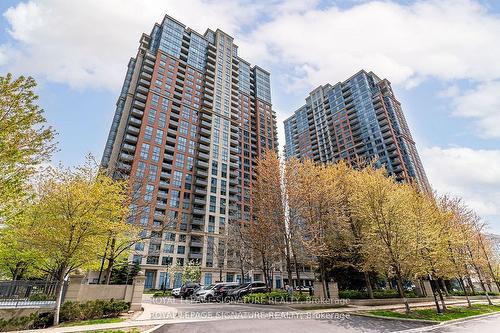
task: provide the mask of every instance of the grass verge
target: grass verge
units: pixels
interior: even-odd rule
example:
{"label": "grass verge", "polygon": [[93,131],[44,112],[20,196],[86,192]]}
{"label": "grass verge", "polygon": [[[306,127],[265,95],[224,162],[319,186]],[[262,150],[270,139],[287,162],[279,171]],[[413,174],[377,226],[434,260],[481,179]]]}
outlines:
{"label": "grass verge", "polygon": [[62,324],[58,326],[63,327],[80,326],[85,325],[104,324],[111,323],[116,323],[121,322],[125,320],[125,318],[103,318],[101,319],[93,319],[81,321],[60,323]]}
{"label": "grass verge", "polygon": [[385,310],[377,310],[369,311],[368,314],[379,316],[388,317],[410,319],[430,320],[437,321],[446,321],[484,314],[498,312],[500,312],[500,306],[496,305],[491,306],[489,305],[478,305],[472,305],[472,308],[464,307],[455,307],[449,306],[447,311],[444,314],[438,315],[434,309],[420,309],[412,310],[408,315],[404,312]]}

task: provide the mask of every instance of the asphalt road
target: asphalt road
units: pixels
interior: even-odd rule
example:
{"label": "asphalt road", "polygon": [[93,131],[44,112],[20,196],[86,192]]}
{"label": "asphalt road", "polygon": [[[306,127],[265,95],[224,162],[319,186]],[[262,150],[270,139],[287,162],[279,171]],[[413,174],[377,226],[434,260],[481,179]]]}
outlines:
{"label": "asphalt road", "polygon": [[178,300],[174,302],[165,303],[166,309],[174,308],[184,319],[201,321],[171,324],[165,324],[154,333],[207,332],[219,333],[234,332],[298,333],[311,332],[337,332],[342,333],[365,332],[394,332],[425,327],[425,324],[406,321],[380,319],[357,316],[351,314],[330,312],[326,314],[316,313],[306,313],[302,311],[296,311],[282,305],[266,306],[251,304],[191,303]]}
{"label": "asphalt road", "polygon": [[222,333],[237,332],[248,333],[252,332],[285,333],[301,333],[308,332],[321,333],[325,332],[332,333],[377,332],[396,332],[424,326],[418,323],[372,318],[356,316],[351,315],[348,319],[306,319],[298,320],[290,319],[286,320],[276,319],[272,320],[268,319],[259,319],[224,320],[173,324],[167,324],[156,330],[155,333],[209,333]]}

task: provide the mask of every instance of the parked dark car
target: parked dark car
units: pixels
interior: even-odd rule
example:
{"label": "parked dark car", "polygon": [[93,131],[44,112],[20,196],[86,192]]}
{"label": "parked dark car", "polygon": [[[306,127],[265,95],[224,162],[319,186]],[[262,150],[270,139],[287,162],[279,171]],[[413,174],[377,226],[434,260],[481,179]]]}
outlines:
{"label": "parked dark car", "polygon": [[188,282],[188,283],[183,284],[180,290],[179,295],[182,298],[187,298],[193,295],[194,292],[200,288],[200,285],[197,283]]}
{"label": "parked dark car", "polygon": [[265,283],[263,282],[251,282],[253,283],[248,283],[244,284],[240,287],[229,292],[227,296],[228,296],[228,298],[236,300],[241,298],[246,295],[252,293],[260,293],[265,292],[267,291],[267,287]]}
{"label": "parked dark car", "polygon": [[222,302],[229,300],[228,294],[233,290],[240,288],[240,284],[236,282],[233,283],[226,283],[215,288],[215,293],[214,291],[215,298],[217,301]]}

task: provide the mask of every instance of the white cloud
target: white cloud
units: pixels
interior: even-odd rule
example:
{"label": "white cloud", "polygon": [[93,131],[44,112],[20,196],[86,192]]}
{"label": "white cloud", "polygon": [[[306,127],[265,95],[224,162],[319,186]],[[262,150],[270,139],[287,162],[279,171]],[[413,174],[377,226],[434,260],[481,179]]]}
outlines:
{"label": "white cloud", "polygon": [[500,33],[500,19],[475,2],[466,0],[432,0],[430,1],[417,1],[409,6],[386,1],[374,1],[360,4],[345,10],[332,7],[325,9],[312,9],[305,12],[278,15],[276,19],[261,26],[253,32],[245,52],[252,53],[252,45],[266,45],[266,54],[262,54],[262,48],[258,48],[256,55],[269,59],[275,64],[288,63],[309,68],[302,80],[314,86],[348,77],[361,68],[373,70],[393,82],[411,87],[430,76],[445,80],[457,79],[488,80],[500,77],[500,45],[497,40]]}
{"label": "white cloud", "polygon": [[443,194],[447,193],[463,197],[466,203],[476,210],[480,215],[485,216],[496,229],[500,232],[500,150],[475,150],[468,148],[461,147],[449,148],[434,147],[421,150],[421,157],[429,179],[434,189]]}
{"label": "white cloud", "polygon": [[445,80],[462,78],[480,81],[500,78],[500,19],[472,0],[443,0],[417,1],[409,6],[386,1],[361,2],[348,9],[342,10],[334,6],[320,9],[317,0],[301,1],[276,0],[269,2],[186,0],[182,1],[148,0],[106,0],[31,0],[8,9],[4,15],[10,25],[10,34],[18,42],[15,49],[0,53],[4,62],[9,59],[9,69],[41,75],[51,80],[79,87],[100,87],[116,90],[123,79],[125,65],[129,57],[135,54],[140,33],[147,32],[167,13],[199,31],[204,31],[207,27],[220,28],[234,35],[241,47],[242,54],[251,61],[276,66],[287,66],[304,70],[292,72],[286,80],[293,87],[307,87],[343,79],[361,68],[373,70],[394,82],[411,88],[431,75]]}
{"label": "white cloud", "polygon": [[451,96],[454,109],[453,114],[460,117],[470,118],[474,120],[477,127],[479,135],[486,138],[500,138],[500,81],[492,81],[479,84],[474,88],[461,93],[455,90]]}
{"label": "white cloud", "polygon": [[128,59],[136,54],[140,37],[143,32],[149,33],[155,22],[160,22],[166,12],[202,32],[208,27],[220,28],[232,32],[237,30],[239,25],[247,23],[254,17],[253,8],[249,6],[244,12],[240,4],[229,1],[210,3],[200,0],[171,1],[157,0],[142,1],[138,0],[109,0],[105,1],[95,0],[74,1],[60,0],[32,0],[8,9],[4,14],[10,25],[10,34],[17,43],[15,48],[10,46],[7,53],[17,52],[16,56],[9,56],[8,70],[42,76],[54,82],[64,83],[76,87],[104,88],[116,91],[122,83]]}

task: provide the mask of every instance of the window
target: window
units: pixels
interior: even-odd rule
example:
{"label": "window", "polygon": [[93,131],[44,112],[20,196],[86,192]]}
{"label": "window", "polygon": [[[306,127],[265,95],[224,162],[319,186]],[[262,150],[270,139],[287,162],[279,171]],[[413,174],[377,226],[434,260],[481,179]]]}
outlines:
{"label": "window", "polygon": [[204,281],[204,285],[207,286],[212,284],[212,273],[205,273]]}
{"label": "window", "polygon": [[135,250],[138,251],[143,251],[144,249],[144,243],[136,243],[135,246]]}
{"label": "window", "polygon": [[162,112],[160,112],[158,124],[159,129],[160,128],[164,128],[166,125],[166,114]]}
{"label": "window", "polygon": [[221,187],[220,194],[225,196],[227,194],[226,190],[226,186],[227,182],[225,180],[221,180]]}
{"label": "window", "polygon": [[190,174],[186,174],[185,177],[185,189],[190,190],[192,186],[191,181],[192,183],[192,175]]}
{"label": "window", "polygon": [[[183,204],[183,209],[189,209],[190,205],[190,193],[186,193],[188,192],[184,193]],[[183,216],[184,218],[184,215]]]}
{"label": "window", "polygon": [[173,258],[168,256],[166,257],[162,257],[162,265],[166,266],[171,265],[172,265],[173,259]]}
{"label": "window", "polygon": [[210,196],[210,209],[209,207],[210,212],[215,212],[216,210],[216,197],[214,196]]}
{"label": "window", "polygon": [[182,172],[178,171],[174,171],[174,173],[172,185],[176,187],[180,188],[182,184]]}
{"label": "window", "polygon": [[212,177],[211,180],[211,193],[217,193],[217,179]]}
{"label": "window", "polygon": [[133,260],[132,260],[134,264],[141,264],[142,262],[142,256],[140,255],[133,255]]}
{"label": "window", "polygon": [[186,135],[187,137],[188,133],[188,129],[189,123],[185,121],[181,121],[180,126],[180,134],[182,135]]}
{"label": "window", "polygon": [[146,187],[146,190],[144,196],[144,200],[148,202],[150,202],[152,199],[152,195],[154,190],[154,186],[150,184],[149,183]]}
{"label": "window", "polygon": [[177,248],[177,254],[185,254],[185,246],[183,246],[179,245]]}
{"label": "window", "polygon": [[184,155],[182,154],[177,153],[176,157],[175,166],[178,168],[182,169],[184,166]]}
{"label": "window", "polygon": [[149,167],[148,180],[155,183],[157,175],[157,171],[158,167],[155,165],[150,165]]}
{"label": "window", "polygon": [[155,139],[155,143],[159,145],[161,145],[163,142],[163,136],[164,132],[162,130],[158,129],[157,128]]}
{"label": "window", "polygon": [[143,143],[141,147],[141,149],[140,158],[143,159],[147,160],[149,157],[149,151],[150,145],[146,143]]}
{"label": "window", "polygon": [[156,110],[152,109],[150,109],[149,112],[148,119],[148,123],[149,125],[153,125],[155,121],[156,115]]}
{"label": "window", "polygon": [[196,142],[191,140],[189,142],[189,149],[188,153],[192,155],[196,154],[195,153]]}
{"label": "window", "polygon": [[218,162],[216,161],[212,161],[212,175],[216,176],[218,171]]}
{"label": "window", "polygon": [[187,166],[186,166],[188,171],[192,171],[193,169],[194,162],[194,158],[192,157],[187,157]]}
{"label": "window", "polygon": [[160,158],[160,148],[155,146],[154,148],[153,146],[152,160],[156,162],[158,162]]}
{"label": "window", "polygon": [[178,143],[177,147],[179,151],[184,152],[185,152],[186,148],[186,145],[187,139],[183,137],[179,137],[178,139]]}
{"label": "window", "polygon": [[220,214],[225,214],[226,204],[226,199],[222,198],[220,200]]}
{"label": "window", "polygon": [[165,240],[170,241],[175,241],[175,233],[170,232],[166,232],[165,235]]}
{"label": "window", "polygon": [[149,126],[146,126],[145,131],[144,137],[144,141],[150,141],[152,137],[153,131],[153,127]]}
{"label": "window", "polygon": [[146,163],[139,161],[137,166],[136,175],[137,178],[143,178],[145,174]]}
{"label": "window", "polygon": [[165,244],[164,248],[164,252],[167,253],[174,253],[174,245],[172,244]]}
{"label": "window", "polygon": [[175,208],[179,208],[179,204],[180,192],[177,190],[172,190],[171,193],[170,203],[170,207]]}

